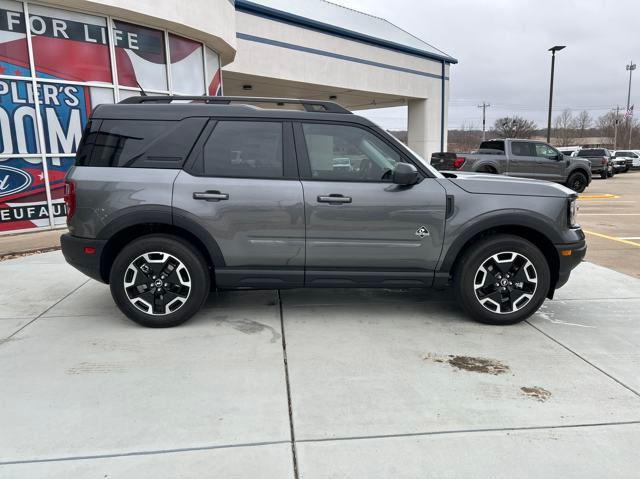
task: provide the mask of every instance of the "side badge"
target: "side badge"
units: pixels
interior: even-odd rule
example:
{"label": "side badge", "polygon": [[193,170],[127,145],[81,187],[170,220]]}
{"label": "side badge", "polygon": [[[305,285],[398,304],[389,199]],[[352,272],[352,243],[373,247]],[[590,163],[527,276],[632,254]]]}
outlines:
{"label": "side badge", "polygon": [[421,239],[425,237],[431,235],[425,226],[421,226],[416,230],[415,235]]}

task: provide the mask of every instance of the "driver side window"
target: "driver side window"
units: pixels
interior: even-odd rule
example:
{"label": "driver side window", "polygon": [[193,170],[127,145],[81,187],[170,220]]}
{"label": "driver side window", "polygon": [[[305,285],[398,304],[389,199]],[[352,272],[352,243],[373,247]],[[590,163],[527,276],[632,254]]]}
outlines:
{"label": "driver side window", "polygon": [[541,157],[550,158],[554,158],[554,159],[558,157],[558,151],[547,145],[542,143],[535,143],[536,152],[536,156]]}
{"label": "driver side window", "polygon": [[324,180],[376,182],[391,181],[392,172],[396,164],[401,161],[399,154],[373,134],[361,128],[343,125],[306,123],[302,125],[313,179]]}

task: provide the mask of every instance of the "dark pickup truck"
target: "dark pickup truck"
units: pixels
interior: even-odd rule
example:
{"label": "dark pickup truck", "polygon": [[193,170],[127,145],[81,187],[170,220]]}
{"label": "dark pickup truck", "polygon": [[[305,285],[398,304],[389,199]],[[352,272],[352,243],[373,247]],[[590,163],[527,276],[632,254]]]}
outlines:
{"label": "dark pickup truck", "polygon": [[439,153],[434,154],[431,159],[431,165],[439,170],[454,171],[466,171],[488,173],[550,181],[565,185],[577,192],[583,192],[591,181],[591,165],[588,160],[564,155],[554,148],[543,142],[530,140],[510,139],[496,139],[482,142],[478,150],[471,154]]}
{"label": "dark pickup truck", "polygon": [[592,174],[601,176],[601,178],[605,179],[614,175],[616,171],[615,170],[611,152],[605,148],[583,148],[576,153],[576,157],[584,159],[590,162]]}

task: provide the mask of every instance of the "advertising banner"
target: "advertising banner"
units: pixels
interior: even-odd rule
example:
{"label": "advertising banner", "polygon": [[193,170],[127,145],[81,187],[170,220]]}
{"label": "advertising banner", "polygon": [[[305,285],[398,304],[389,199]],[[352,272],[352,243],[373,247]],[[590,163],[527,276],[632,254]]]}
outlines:
{"label": "advertising banner", "polygon": [[[65,174],[74,164],[74,156],[92,108],[101,103],[113,103],[116,87],[121,98],[138,94],[138,88],[165,93],[169,90],[167,59],[172,63],[172,93],[201,94],[206,90],[213,95],[221,94],[220,64],[217,54],[199,42],[156,29],[115,20],[110,24],[105,17],[36,4],[28,3],[28,17],[24,13],[23,3],[12,0],[0,0],[0,132],[0,233],[49,225],[52,216],[55,224],[64,224],[66,214],[62,200]],[[52,209],[49,215],[42,157],[46,157]],[[29,57],[29,41],[33,58]]]}
{"label": "advertising banner", "polygon": [[[49,225],[49,213],[47,203],[43,168],[41,158],[12,158],[0,160],[0,232],[30,228]],[[73,164],[73,158],[68,159],[55,159],[49,160],[49,177],[52,195],[55,199],[53,206],[54,216],[64,221],[66,210],[62,199],[64,191],[64,179],[66,172]]]}

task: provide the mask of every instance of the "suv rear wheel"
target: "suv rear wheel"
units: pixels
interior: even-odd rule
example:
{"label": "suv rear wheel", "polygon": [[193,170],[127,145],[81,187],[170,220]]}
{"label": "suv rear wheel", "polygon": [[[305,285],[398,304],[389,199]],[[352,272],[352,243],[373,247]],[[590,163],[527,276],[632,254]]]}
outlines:
{"label": "suv rear wheel", "polygon": [[535,245],[520,237],[511,235],[497,235],[486,238],[476,244],[460,259],[455,276],[455,289],[457,297],[466,312],[479,322],[505,325],[519,322],[529,317],[541,306],[545,299],[550,285],[550,270],[545,257]]}
{"label": "suv rear wheel", "polygon": [[198,312],[208,295],[209,289],[209,277],[207,264],[201,254],[184,240],[168,235],[147,235],[131,242],[117,256],[113,264],[110,275],[110,287],[113,298],[120,310],[130,319],[144,326],[151,327],[170,327],[182,324]]}

